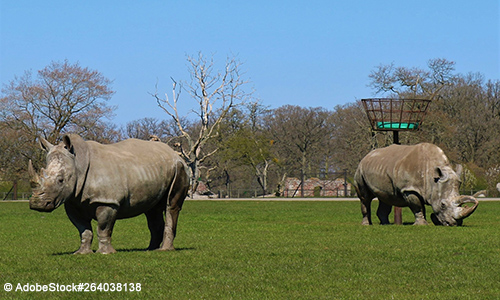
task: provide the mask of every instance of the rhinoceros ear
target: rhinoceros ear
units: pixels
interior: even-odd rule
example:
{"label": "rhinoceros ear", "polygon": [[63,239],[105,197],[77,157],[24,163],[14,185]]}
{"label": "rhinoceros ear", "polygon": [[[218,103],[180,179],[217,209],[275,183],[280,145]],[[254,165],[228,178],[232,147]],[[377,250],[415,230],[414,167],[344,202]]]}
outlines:
{"label": "rhinoceros ear", "polygon": [[63,142],[65,145],[65,149],[67,149],[70,153],[75,154],[74,147],[69,136],[70,135],[64,135],[63,138]]}
{"label": "rhinoceros ear", "polygon": [[79,135],[73,134],[68,134],[63,136],[63,143],[65,144],[65,148],[73,154],[75,155],[75,161],[77,181],[75,195],[79,195],[82,191],[86,176],[89,166],[90,156],[90,152],[87,144]]}
{"label": "rhinoceros ear", "polygon": [[435,172],[435,176],[434,180],[436,183],[439,182],[445,182],[449,179],[449,175],[447,170],[446,167],[436,167]]}
{"label": "rhinoceros ear", "polygon": [[48,152],[55,146],[52,144],[42,137],[39,138],[40,148],[43,150],[47,152]]}

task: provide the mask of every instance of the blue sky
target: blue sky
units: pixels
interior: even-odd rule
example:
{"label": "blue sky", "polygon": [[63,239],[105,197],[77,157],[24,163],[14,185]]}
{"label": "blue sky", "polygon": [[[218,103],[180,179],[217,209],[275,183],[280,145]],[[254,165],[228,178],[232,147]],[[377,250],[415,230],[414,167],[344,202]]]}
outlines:
{"label": "blue sky", "polygon": [[[171,84],[170,77],[180,81],[188,79],[186,55],[196,55],[200,52],[209,57],[213,55],[217,66],[222,67],[227,56],[236,56],[243,64],[244,76],[252,82],[246,86],[263,104],[275,108],[287,104],[332,109],[337,105],[373,96],[373,92],[368,86],[370,73],[377,65],[393,63],[398,66],[425,68],[427,61],[434,58],[444,58],[456,62],[456,71],[460,73],[477,72],[492,80],[500,80],[500,9],[498,0],[463,1],[443,0],[439,1],[363,0],[337,1],[333,0],[243,1],[228,0],[196,1],[119,1],[1,0],[0,79],[2,85],[29,70],[38,71],[54,61],[79,62],[81,66],[97,70],[114,81],[112,87],[117,92],[108,104],[118,106],[113,122],[120,124],[145,117],[166,118],[166,114],[156,106],[156,102],[148,93],[154,92],[157,81],[160,94],[170,93]],[[194,106],[185,92],[180,104],[186,110]]]}

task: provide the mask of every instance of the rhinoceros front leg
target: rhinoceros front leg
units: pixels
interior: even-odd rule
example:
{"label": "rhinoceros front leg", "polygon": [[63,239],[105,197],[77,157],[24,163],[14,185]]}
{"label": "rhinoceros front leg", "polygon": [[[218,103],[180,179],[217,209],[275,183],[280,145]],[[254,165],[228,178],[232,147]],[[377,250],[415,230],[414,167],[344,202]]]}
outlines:
{"label": "rhinoceros front leg", "polygon": [[417,194],[413,193],[405,193],[405,198],[408,203],[410,208],[415,216],[415,220],[414,225],[428,225],[428,222],[426,221],[425,214],[425,206]]}
{"label": "rhinoceros front leg", "polygon": [[392,210],[392,205],[387,204],[379,199],[379,205],[377,211],[377,217],[379,218],[380,222],[382,225],[386,225],[390,224],[389,217],[390,214]]}
{"label": "rhinoceros front leg", "polygon": [[111,242],[112,231],[116,220],[118,210],[116,206],[110,205],[101,205],[96,208],[96,217],[98,225],[97,230],[99,242],[99,247],[97,253],[107,254],[116,252],[116,250],[112,247]]}
{"label": "rhinoceros front leg", "polygon": [[94,253],[91,249],[91,245],[93,237],[91,222],[91,218],[85,216],[72,204],[69,202],[65,204],[65,209],[68,216],[70,220],[78,230],[81,238],[81,243],[80,248],[73,254],[83,254]]}
{"label": "rhinoceros front leg", "polygon": [[410,203],[410,208],[412,211],[415,217],[415,220],[414,225],[428,225],[428,222],[426,221],[425,214],[425,206],[419,206],[411,205]]}

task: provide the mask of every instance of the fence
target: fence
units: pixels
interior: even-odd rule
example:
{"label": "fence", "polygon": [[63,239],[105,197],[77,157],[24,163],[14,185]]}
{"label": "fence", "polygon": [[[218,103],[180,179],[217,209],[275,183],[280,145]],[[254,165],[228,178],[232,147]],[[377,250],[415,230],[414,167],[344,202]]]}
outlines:
{"label": "fence", "polygon": [[[350,186],[346,195],[345,191],[345,187],[341,187],[332,189],[327,189],[318,186],[312,189],[304,189],[304,197],[351,197]],[[283,196],[286,198],[301,197],[301,192],[296,189],[285,189]]]}
{"label": "fence", "polygon": [[14,199],[14,194],[11,192],[0,192],[0,200],[6,201],[7,200],[28,200],[30,197],[32,193],[30,192],[17,192],[17,199]]}
{"label": "fence", "polygon": [[[220,190],[215,194],[210,197],[213,198],[249,198],[278,197],[278,196],[272,193],[263,196],[262,189],[249,190],[247,189],[236,189],[229,191],[224,190]],[[331,198],[336,197],[346,197],[344,194],[344,189],[323,189],[319,190],[317,188],[313,189],[304,189],[304,197],[327,197]],[[298,193],[292,189],[285,189],[282,195],[280,195],[279,198],[289,198],[300,197],[300,192]],[[349,190],[347,197],[352,197]]]}
{"label": "fence", "polygon": [[[274,194],[262,195],[262,189],[234,189],[229,191],[225,190],[220,190],[215,194],[212,195],[211,198],[245,198],[274,197],[278,197]],[[318,190],[318,188],[310,189],[304,189],[304,197],[326,197],[330,198],[341,197],[357,198],[356,193],[351,191],[351,187],[349,184],[349,188],[347,191],[347,195],[343,195],[345,191],[343,187],[334,189],[324,189]],[[285,189],[282,194],[280,198],[287,198],[300,197],[300,193],[295,189]],[[460,190],[460,195],[473,195],[479,190]],[[484,197],[496,197],[496,194],[491,195],[488,191]]]}
{"label": "fence", "polygon": [[231,190],[219,190],[216,195],[212,195],[212,197],[219,198],[255,198],[269,196],[275,196],[273,195],[263,195],[263,193],[262,189],[233,189]]}

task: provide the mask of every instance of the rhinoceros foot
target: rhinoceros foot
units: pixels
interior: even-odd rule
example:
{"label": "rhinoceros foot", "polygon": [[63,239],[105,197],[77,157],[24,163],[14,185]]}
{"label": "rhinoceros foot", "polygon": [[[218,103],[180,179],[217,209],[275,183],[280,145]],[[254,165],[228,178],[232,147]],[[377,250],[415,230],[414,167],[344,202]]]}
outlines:
{"label": "rhinoceros foot", "polygon": [[111,245],[107,245],[107,246],[100,247],[97,251],[96,253],[107,254],[117,253],[116,252],[116,251]]}
{"label": "rhinoceros foot", "polygon": [[175,249],[173,245],[172,245],[165,247],[163,246],[155,250],[156,251],[175,251]]}
{"label": "rhinoceros foot", "polygon": [[425,219],[419,218],[417,218],[414,223],[413,225],[428,225],[428,223]]}
{"label": "rhinoceros foot", "polygon": [[363,219],[362,224],[363,225],[367,225],[365,226],[372,225],[372,223],[367,219]]}
{"label": "rhinoceros foot", "polygon": [[87,249],[80,249],[73,253],[74,254],[89,254],[94,252],[89,248]]}

